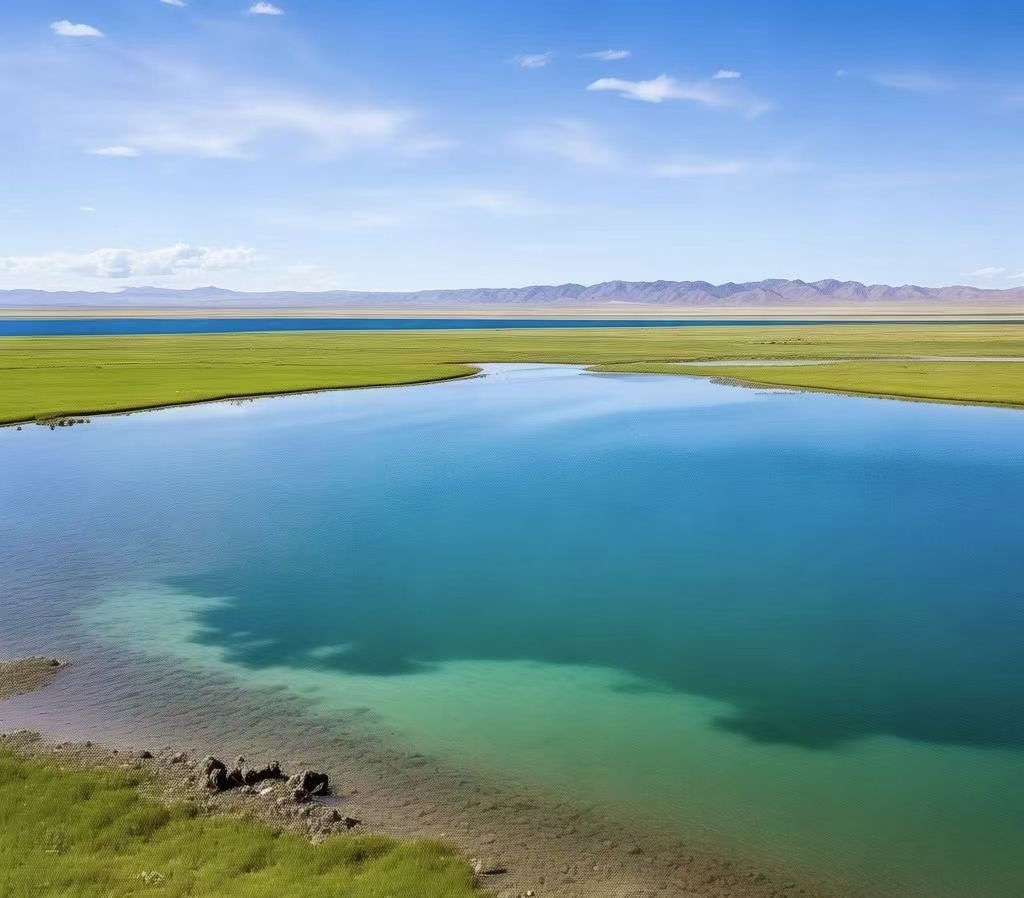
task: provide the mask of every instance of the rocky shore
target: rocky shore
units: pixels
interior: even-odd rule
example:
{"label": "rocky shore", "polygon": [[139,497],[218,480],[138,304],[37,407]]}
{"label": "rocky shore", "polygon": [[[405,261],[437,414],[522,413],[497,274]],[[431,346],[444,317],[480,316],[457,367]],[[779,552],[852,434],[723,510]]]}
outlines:
{"label": "rocky shore", "polygon": [[[161,747],[62,742],[25,730],[0,736],[0,744],[25,755],[79,765],[112,765],[150,773],[163,800],[191,802],[204,813],[240,815],[264,822],[277,830],[299,833],[314,841],[366,832],[401,838],[432,838],[452,843],[465,855],[481,888],[502,898],[551,895],[565,898],[837,898],[850,893],[826,889],[671,836],[639,831],[627,815],[616,817],[520,791],[507,790],[474,781],[433,760],[351,740],[338,743],[336,750],[315,757],[330,758],[330,766],[313,766],[307,760],[261,758],[257,764],[245,760],[256,755],[252,743],[234,746],[244,753],[231,762],[212,755],[209,744]],[[56,667],[38,685],[52,682],[62,667]],[[0,732],[4,727],[4,713],[0,705]],[[40,669],[40,659],[32,659],[34,671]]]}

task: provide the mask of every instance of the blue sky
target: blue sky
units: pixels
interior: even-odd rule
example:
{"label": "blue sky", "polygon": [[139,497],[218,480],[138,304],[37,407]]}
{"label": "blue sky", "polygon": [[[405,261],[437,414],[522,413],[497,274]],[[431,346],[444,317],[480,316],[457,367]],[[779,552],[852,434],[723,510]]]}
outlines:
{"label": "blue sky", "polygon": [[0,5],[0,95],[5,137],[0,146],[0,287],[115,289],[134,284],[192,286],[212,283],[239,289],[405,289],[664,279],[850,278],[869,282],[1024,286],[1024,7],[1006,0],[962,2],[698,2],[694,0],[362,0],[21,0]]}

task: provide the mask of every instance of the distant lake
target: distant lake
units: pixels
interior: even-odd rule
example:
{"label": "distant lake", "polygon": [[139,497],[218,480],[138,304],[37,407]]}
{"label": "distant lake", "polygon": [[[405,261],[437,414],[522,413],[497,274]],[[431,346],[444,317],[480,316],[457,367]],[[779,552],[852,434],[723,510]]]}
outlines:
{"label": "distant lake", "polygon": [[[564,318],[322,318],[143,318],[82,318],[0,319],[0,336],[130,335],[338,330],[343,331],[498,329],[515,328],[533,329],[538,328],[690,327],[764,325],[816,325],[882,323],[907,323],[896,320],[886,321],[799,319],[630,319]],[[958,324],[1024,324],[1023,320],[980,319],[957,321]],[[914,320],[913,324],[949,324],[949,320]]]}
{"label": "distant lake", "polygon": [[[84,427],[0,429],[0,653],[71,651],[66,690],[0,707],[0,720],[35,701],[57,704],[39,726],[193,731],[230,722],[254,690],[273,689],[327,720],[370,720],[389,740],[478,774],[550,791],[572,802],[634,812],[682,834],[705,832],[737,848],[838,879],[869,894],[915,898],[1019,898],[1024,892],[1020,847],[1024,818],[1024,419],[1020,411],[747,389],[680,377],[590,375],[569,366],[485,366],[486,377],[456,382],[211,404],[95,420]],[[195,697],[204,682],[234,690],[236,702],[209,706]],[[266,709],[257,724],[286,730],[296,722]]]}

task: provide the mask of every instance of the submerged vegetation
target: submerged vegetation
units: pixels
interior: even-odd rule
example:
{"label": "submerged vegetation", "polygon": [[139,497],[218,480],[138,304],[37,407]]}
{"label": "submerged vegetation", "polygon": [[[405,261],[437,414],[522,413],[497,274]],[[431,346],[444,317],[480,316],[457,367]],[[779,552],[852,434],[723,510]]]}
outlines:
{"label": "submerged vegetation", "polygon": [[[756,383],[956,401],[1024,405],[1024,367],[1000,362],[870,362],[874,359],[922,356],[1024,357],[1024,328],[1012,325],[890,324],[533,330],[528,329],[400,332],[298,332],[96,337],[21,337],[0,339],[0,424],[258,395],[351,387],[409,384],[473,375],[475,363],[498,362],[573,363],[600,366],[598,370],[727,376]],[[775,368],[687,369],[680,361],[762,359],[847,359],[849,364]]]}
{"label": "submerged vegetation", "polygon": [[65,895],[80,898],[114,898],[137,895],[200,898],[263,898],[329,896],[352,898],[463,898],[476,894],[468,865],[451,848],[432,842],[397,842],[381,836],[339,836],[316,845],[296,834],[276,831],[264,824],[237,817],[204,815],[188,804],[167,805],[146,794],[147,778],[143,773],[109,769],[81,769],[21,758],[0,748],[0,893],[8,898]]}

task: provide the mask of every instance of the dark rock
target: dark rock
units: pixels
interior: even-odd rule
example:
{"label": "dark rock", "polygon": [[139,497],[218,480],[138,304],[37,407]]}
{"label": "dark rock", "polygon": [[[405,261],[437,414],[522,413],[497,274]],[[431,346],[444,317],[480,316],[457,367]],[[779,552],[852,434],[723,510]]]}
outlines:
{"label": "dark rock", "polygon": [[203,765],[204,773],[208,776],[215,770],[226,771],[226,765],[218,759],[211,756],[204,759]]}
{"label": "dark rock", "polygon": [[342,821],[347,829],[351,829],[361,824],[361,820],[349,816],[345,816]]}
{"label": "dark rock", "polygon": [[229,789],[228,777],[225,769],[222,764],[221,766],[212,768],[207,775],[207,788],[216,793],[223,792]]}
{"label": "dark rock", "polygon": [[249,769],[244,771],[244,780],[247,785],[256,785],[267,780],[279,780],[284,778],[280,765],[276,760],[270,764],[262,768],[256,769]]}
{"label": "dark rock", "polygon": [[257,769],[243,769],[244,758],[238,758],[235,767],[229,771],[223,761],[213,757],[207,757],[204,761],[202,767],[209,789],[219,792],[243,787],[253,791],[252,787],[266,780],[279,780],[285,778],[277,761],[273,762],[265,767]]}
{"label": "dark rock", "polygon": [[507,874],[507,868],[501,865],[494,865],[486,867],[480,871],[480,874],[486,876],[497,876]]}
{"label": "dark rock", "polygon": [[238,788],[245,785],[245,778],[242,770],[237,767],[226,774],[226,777],[228,788]]}
{"label": "dark rock", "polygon": [[311,795],[309,791],[300,787],[298,787],[293,790],[292,795],[293,799],[297,802],[307,802],[311,799]]}
{"label": "dark rock", "polygon": [[325,795],[330,793],[329,782],[328,774],[309,770],[305,770],[289,779],[289,785],[296,788],[300,788],[308,792],[312,795]]}

